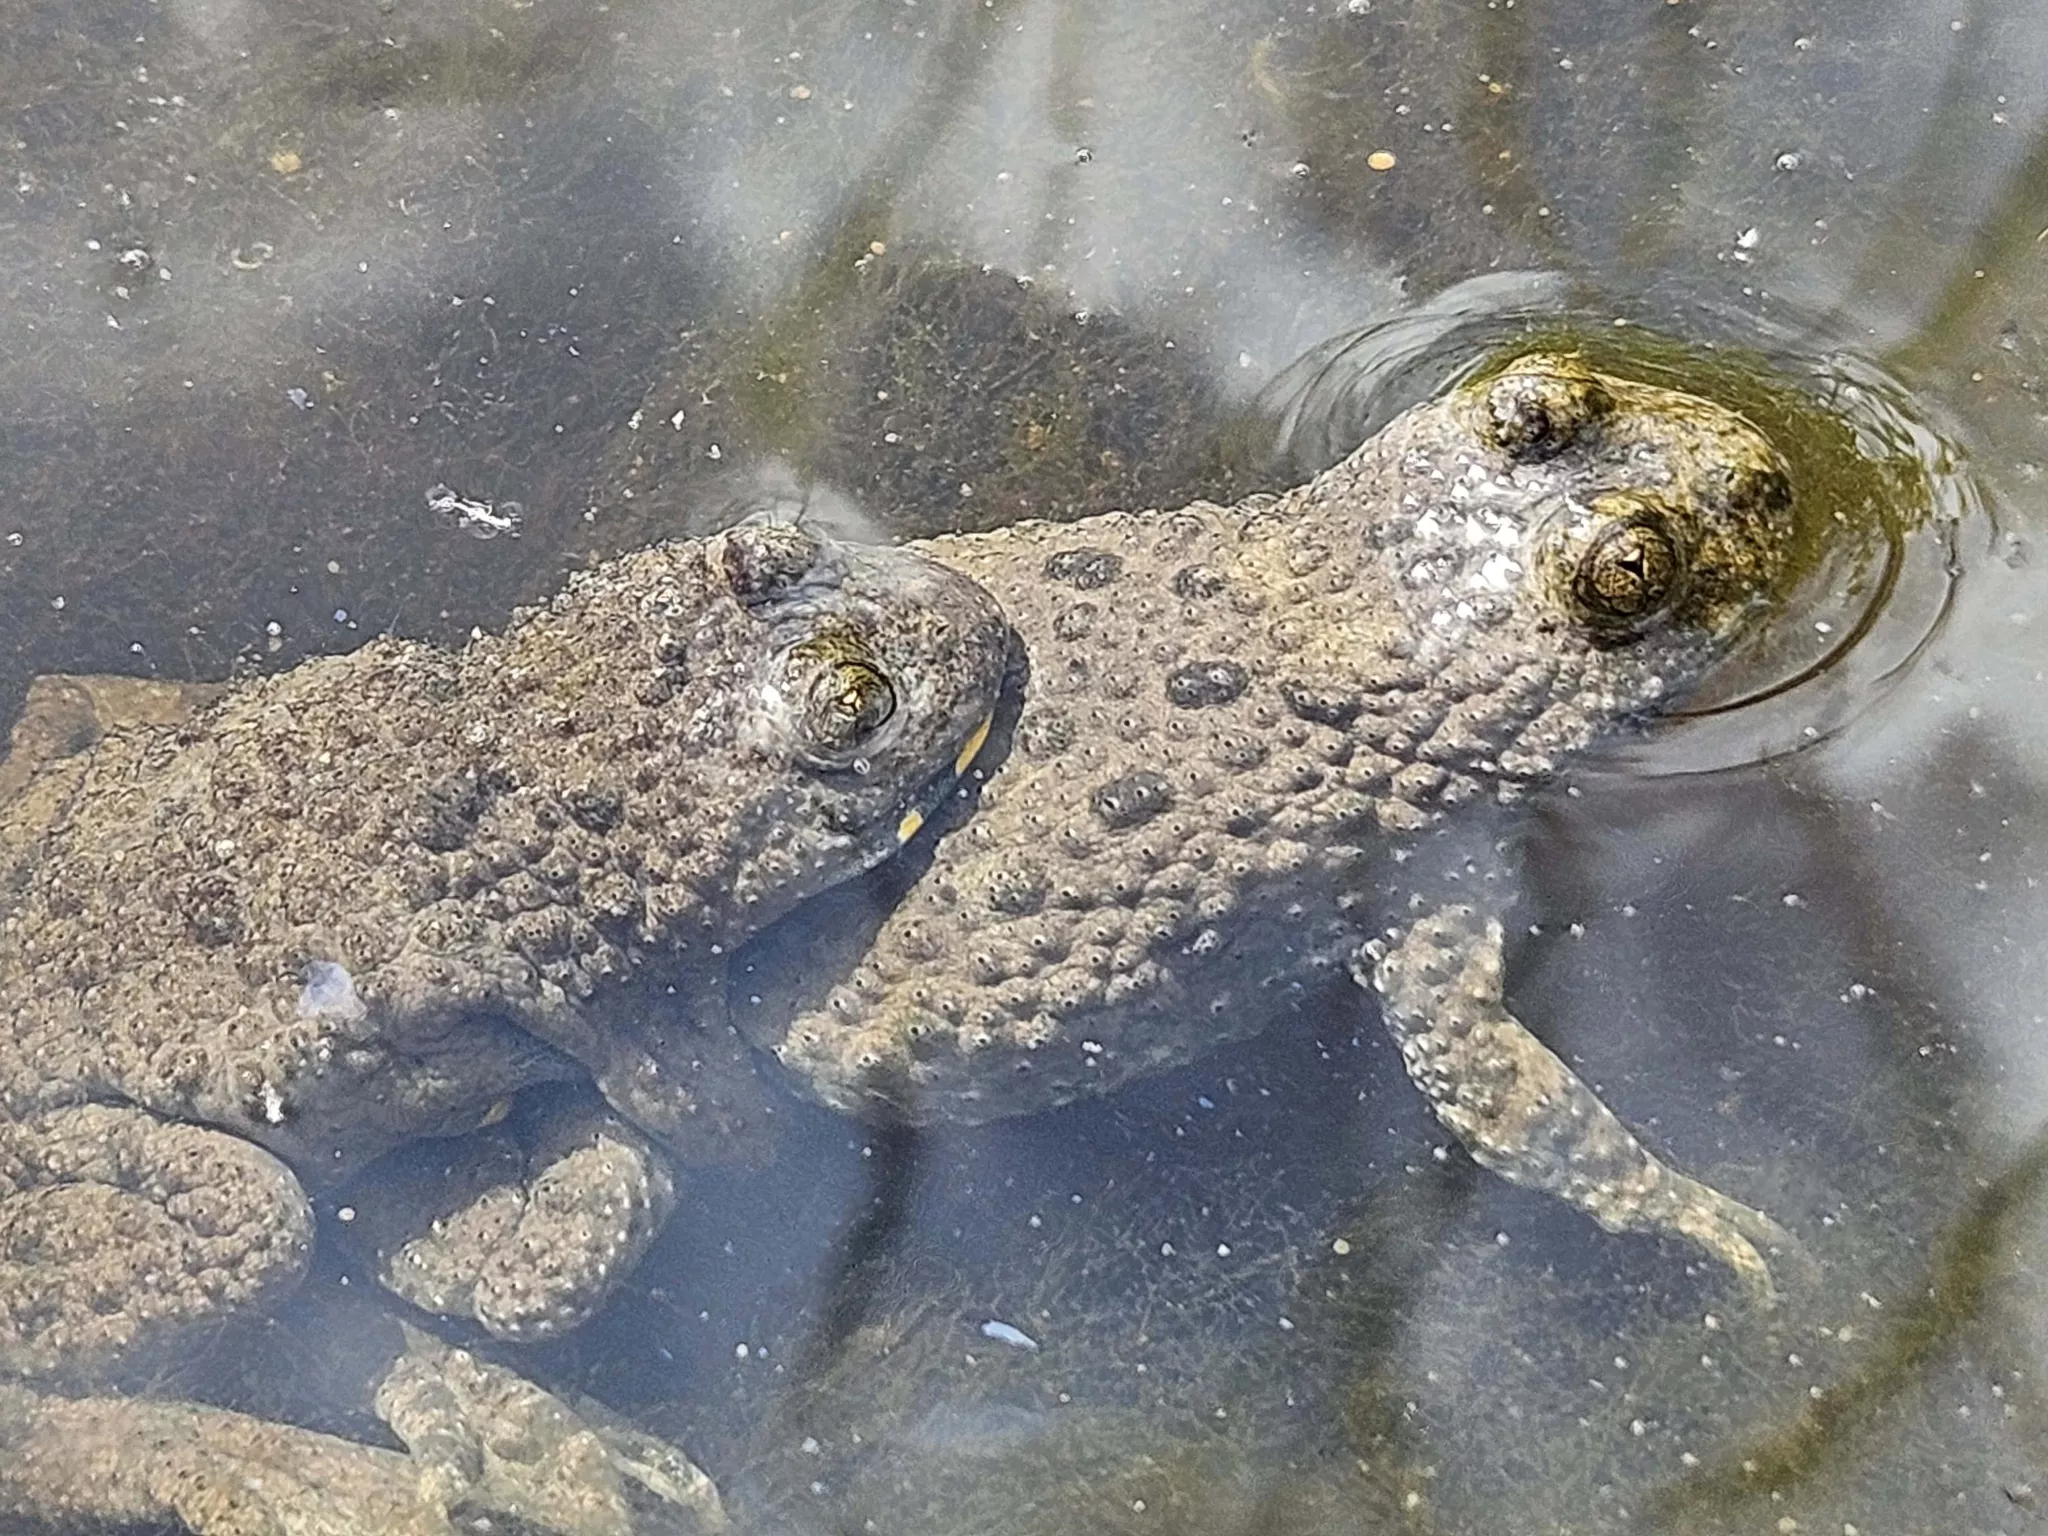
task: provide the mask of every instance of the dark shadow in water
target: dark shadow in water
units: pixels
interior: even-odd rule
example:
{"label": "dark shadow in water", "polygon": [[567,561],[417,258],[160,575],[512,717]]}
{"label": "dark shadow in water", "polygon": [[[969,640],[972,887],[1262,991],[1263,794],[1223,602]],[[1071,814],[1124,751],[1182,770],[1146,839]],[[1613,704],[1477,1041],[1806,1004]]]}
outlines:
{"label": "dark shadow in water", "polygon": [[1712,1463],[1653,1498],[1647,1510],[1657,1529],[1725,1529],[1727,1521],[1769,1506],[1771,1497],[1844,1465],[1876,1418],[1924,1387],[1924,1377],[1943,1352],[1967,1338],[2001,1310],[1999,1288],[2012,1269],[2015,1228],[2035,1212],[2048,1185],[2048,1130],[2037,1134],[2010,1166],[1975,1194],[1940,1235],[1928,1266],[1926,1284],[1892,1319],[1862,1365],[1829,1387],[1825,1395],[1776,1429],[1720,1454]]}
{"label": "dark shadow in water", "polygon": [[880,1280],[888,1260],[900,1251],[913,1224],[922,1165],[922,1132],[914,1126],[897,1124],[878,1127],[867,1140],[873,1154],[866,1161],[870,1194],[857,1215],[838,1239],[819,1290],[820,1314],[798,1353],[795,1368],[799,1379],[822,1375],[829,1369],[833,1357],[857,1329],[877,1316]]}

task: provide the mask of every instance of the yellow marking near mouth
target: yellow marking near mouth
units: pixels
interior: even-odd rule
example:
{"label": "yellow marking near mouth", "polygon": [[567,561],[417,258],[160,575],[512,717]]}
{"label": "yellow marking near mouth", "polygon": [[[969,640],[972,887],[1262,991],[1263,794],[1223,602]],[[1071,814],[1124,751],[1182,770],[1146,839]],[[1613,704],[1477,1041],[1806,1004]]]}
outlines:
{"label": "yellow marking near mouth", "polygon": [[906,843],[919,831],[926,819],[922,811],[912,810],[906,813],[899,824],[897,835],[899,844]]}
{"label": "yellow marking near mouth", "polygon": [[956,758],[955,769],[956,775],[964,774],[986,742],[992,729],[993,717],[991,712],[980,724],[969,737]]}

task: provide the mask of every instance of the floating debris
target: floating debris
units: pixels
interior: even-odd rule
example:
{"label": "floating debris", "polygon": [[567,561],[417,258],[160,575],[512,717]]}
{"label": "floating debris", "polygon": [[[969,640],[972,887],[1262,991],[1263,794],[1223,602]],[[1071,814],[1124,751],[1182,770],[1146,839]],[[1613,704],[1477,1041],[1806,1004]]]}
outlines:
{"label": "floating debris", "polygon": [[479,539],[492,539],[501,534],[517,538],[523,521],[523,506],[517,501],[494,502],[488,499],[480,500],[462,496],[445,484],[436,484],[427,492],[426,499],[430,511],[452,518],[457,527]]}
{"label": "floating debris", "polygon": [[992,1318],[981,1325],[980,1331],[983,1336],[1017,1349],[1035,1353],[1040,1347],[1037,1341],[1012,1325]]}

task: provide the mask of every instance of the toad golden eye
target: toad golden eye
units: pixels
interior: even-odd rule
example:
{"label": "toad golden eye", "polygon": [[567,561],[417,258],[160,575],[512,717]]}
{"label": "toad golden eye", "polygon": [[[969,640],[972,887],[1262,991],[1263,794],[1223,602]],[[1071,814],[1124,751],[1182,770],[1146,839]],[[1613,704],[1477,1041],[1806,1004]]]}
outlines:
{"label": "toad golden eye", "polygon": [[1653,515],[1640,514],[1607,526],[1584,550],[1573,578],[1573,594],[1593,618],[1628,625],[1654,615],[1668,602],[1679,580],[1680,558],[1675,542],[1662,520]]}
{"label": "toad golden eye", "polygon": [[824,664],[807,689],[805,716],[807,732],[821,751],[834,754],[851,752],[893,715],[896,705],[895,693],[886,676],[865,660],[839,658]]}

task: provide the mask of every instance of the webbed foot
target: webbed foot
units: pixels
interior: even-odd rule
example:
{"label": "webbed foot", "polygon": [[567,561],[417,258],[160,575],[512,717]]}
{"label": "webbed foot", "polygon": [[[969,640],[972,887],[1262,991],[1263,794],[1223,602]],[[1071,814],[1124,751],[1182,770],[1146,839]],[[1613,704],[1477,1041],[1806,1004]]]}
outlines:
{"label": "webbed foot", "polygon": [[1424,1093],[1437,1117],[1481,1166],[1519,1185],[1553,1195],[1586,1212],[1609,1232],[1644,1231],[1680,1234],[1730,1269],[1766,1305],[1776,1300],[1771,1261],[1802,1271],[1811,1265],[1797,1239],[1769,1217],[1672,1168],[1641,1144],[1585,1082],[1508,1011],[1503,996],[1503,932],[1498,920],[1481,921],[1469,907],[1451,906],[1418,920],[1390,943],[1367,945],[1352,962],[1355,979],[1378,992],[1410,1077]]}
{"label": "webbed foot", "polygon": [[555,1336],[587,1320],[644,1255],[674,1207],[673,1179],[666,1161],[639,1133],[584,1095],[530,1093],[509,1120],[459,1138],[413,1144],[376,1167],[359,1186],[350,1226],[373,1250],[380,1283],[410,1303],[434,1314],[475,1320],[497,1337],[525,1340]]}
{"label": "webbed foot", "polygon": [[82,753],[110,733],[135,727],[183,725],[199,708],[224,692],[226,685],[170,682],[111,674],[43,674],[32,680],[12,732],[4,762],[0,762],[0,804],[10,799],[47,765]]}

